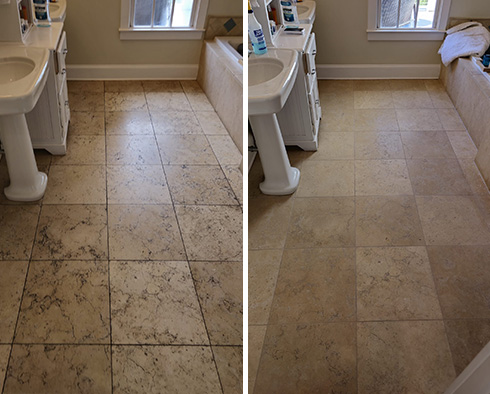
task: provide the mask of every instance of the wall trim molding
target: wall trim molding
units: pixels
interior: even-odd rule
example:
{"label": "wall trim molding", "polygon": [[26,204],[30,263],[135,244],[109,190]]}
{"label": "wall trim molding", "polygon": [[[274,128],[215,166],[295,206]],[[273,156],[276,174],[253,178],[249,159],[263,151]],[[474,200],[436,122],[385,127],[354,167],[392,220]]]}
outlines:
{"label": "wall trim molding", "polygon": [[127,65],[123,64],[103,65],[79,64],[75,65],[67,65],[67,78],[70,80],[145,80],[156,79],[179,80],[193,80],[197,79],[198,70],[199,64],[155,64],[133,64]]}
{"label": "wall trim molding", "polygon": [[317,64],[317,71],[318,79],[438,79],[441,68],[441,64]]}

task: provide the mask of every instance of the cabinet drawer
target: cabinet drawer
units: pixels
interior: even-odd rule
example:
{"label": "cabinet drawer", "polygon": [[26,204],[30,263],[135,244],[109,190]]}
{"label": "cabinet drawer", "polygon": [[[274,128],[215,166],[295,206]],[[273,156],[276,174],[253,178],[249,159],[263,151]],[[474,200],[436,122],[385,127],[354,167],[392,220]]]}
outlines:
{"label": "cabinet drawer", "polygon": [[315,33],[312,33],[307,44],[304,56],[305,56],[306,72],[309,74],[316,75],[316,68],[315,59],[317,50],[316,48]]}
{"label": "cabinet drawer", "polygon": [[68,123],[70,119],[70,112],[68,98],[68,92],[67,87],[66,78],[64,78],[62,83],[62,87],[59,93],[58,97],[60,116],[60,120],[62,131],[62,139],[65,137],[68,126]]}
{"label": "cabinet drawer", "polygon": [[57,81],[58,91],[62,89],[63,84],[63,80],[66,74],[66,55],[68,51],[67,47],[66,32],[63,33],[58,46],[56,50],[56,61],[57,65],[56,70]]}

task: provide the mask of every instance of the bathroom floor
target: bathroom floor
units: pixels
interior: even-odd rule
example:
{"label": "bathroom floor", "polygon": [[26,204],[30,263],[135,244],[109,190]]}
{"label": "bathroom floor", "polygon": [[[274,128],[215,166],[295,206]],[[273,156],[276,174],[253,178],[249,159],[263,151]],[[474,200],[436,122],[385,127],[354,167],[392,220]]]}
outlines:
{"label": "bathroom floor", "polygon": [[[240,390],[242,371],[242,176],[239,168],[241,156],[205,95],[194,81],[126,81],[122,82],[69,82],[71,117],[67,155],[55,157],[40,151],[36,152],[39,169],[48,173],[48,188],[42,201],[29,204],[11,203],[0,194],[0,372],[2,393],[146,393],[179,392],[233,393]],[[4,157],[0,163],[0,186],[9,185]]]}
{"label": "bathroom floor", "polygon": [[254,164],[249,180],[249,325],[249,372],[250,392],[260,393],[442,393],[490,339],[490,273],[488,267],[490,252],[490,195],[473,162],[476,149],[440,81],[405,81],[321,81],[320,88],[323,116],[317,152],[305,152],[293,148],[288,151],[292,164],[302,170],[299,188],[293,196],[276,197],[262,195],[257,187],[263,176],[259,161]]}

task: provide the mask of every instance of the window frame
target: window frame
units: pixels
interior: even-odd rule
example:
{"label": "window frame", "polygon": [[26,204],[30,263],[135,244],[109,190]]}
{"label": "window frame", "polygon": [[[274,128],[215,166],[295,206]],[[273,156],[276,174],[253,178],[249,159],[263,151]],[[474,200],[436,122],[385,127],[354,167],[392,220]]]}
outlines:
{"label": "window frame", "polygon": [[132,27],[132,19],[135,0],[121,0],[121,15],[119,32],[121,40],[202,40],[205,31],[204,27],[209,3],[209,0],[194,0],[193,15],[193,22],[191,27],[138,27]]}
{"label": "window frame", "polygon": [[449,13],[451,4],[451,0],[437,0],[440,2],[438,11],[435,22],[435,27],[430,29],[410,29],[406,28],[390,29],[381,29],[378,25],[379,22],[380,0],[368,0],[368,30],[367,28],[368,41],[440,41],[444,39],[447,24],[449,17]]}

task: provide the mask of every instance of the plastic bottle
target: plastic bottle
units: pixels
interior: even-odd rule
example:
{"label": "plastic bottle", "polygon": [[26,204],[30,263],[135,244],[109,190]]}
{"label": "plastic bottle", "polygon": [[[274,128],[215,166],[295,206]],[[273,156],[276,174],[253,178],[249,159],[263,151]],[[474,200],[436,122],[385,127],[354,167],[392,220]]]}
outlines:
{"label": "plastic bottle", "polygon": [[263,32],[262,27],[255,17],[253,11],[249,6],[248,15],[248,22],[249,36],[252,44],[253,50],[255,54],[259,55],[267,53],[267,48]]}
{"label": "plastic bottle", "polygon": [[48,0],[33,0],[33,4],[35,13],[35,24],[40,27],[50,27],[51,25],[51,20],[49,15],[49,11]]}

